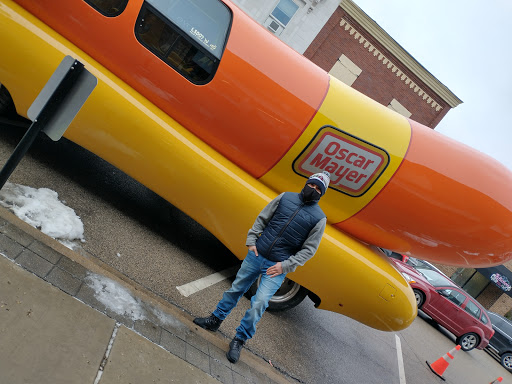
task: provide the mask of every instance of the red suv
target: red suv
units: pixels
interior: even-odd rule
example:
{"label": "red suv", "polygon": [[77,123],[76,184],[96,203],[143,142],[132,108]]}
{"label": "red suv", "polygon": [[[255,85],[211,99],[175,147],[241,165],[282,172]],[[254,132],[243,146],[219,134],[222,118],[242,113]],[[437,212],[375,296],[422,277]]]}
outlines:
{"label": "red suv", "polygon": [[435,270],[419,265],[413,267],[399,260],[391,259],[413,289],[419,310],[420,309],[438,323],[451,332],[457,337],[457,344],[461,345],[461,350],[468,351],[474,348],[481,349],[486,347],[494,333],[489,317],[485,309],[471,296],[447,277]]}

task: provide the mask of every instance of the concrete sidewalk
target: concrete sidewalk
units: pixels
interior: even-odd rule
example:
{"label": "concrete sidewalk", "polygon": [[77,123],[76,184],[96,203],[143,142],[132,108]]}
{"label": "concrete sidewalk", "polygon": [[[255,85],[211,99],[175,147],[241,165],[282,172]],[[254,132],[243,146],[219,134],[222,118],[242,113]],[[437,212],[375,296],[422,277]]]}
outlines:
{"label": "concrete sidewalk", "polygon": [[[244,349],[240,361],[233,365],[225,357],[229,341],[219,334],[212,334],[192,324],[192,317],[100,262],[74,252],[20,220],[5,209],[0,209],[0,384],[32,383],[37,384],[80,383],[103,384],[126,383],[138,384],[157,383],[285,383],[296,382],[273,368],[261,358]],[[90,284],[91,276],[100,277],[125,289],[142,308],[147,316],[138,318],[114,311],[104,304]]]}

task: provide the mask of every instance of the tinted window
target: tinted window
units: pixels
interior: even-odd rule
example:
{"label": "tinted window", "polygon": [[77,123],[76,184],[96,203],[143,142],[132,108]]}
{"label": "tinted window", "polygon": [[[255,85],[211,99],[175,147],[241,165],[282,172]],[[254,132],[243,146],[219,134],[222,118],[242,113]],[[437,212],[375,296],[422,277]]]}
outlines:
{"label": "tinted window", "polygon": [[231,13],[224,4],[216,0],[146,0],[151,5],[165,17],[202,47],[218,59],[220,59],[224,46],[231,19]]}
{"label": "tinted window", "polygon": [[468,301],[468,302],[465,308],[466,311],[471,314],[476,318],[478,319],[480,316],[481,311],[479,307],[474,303],[472,301]]}
{"label": "tinted window", "polygon": [[[216,0],[149,0],[145,4],[140,13],[136,29],[136,36],[147,48],[189,80],[196,83],[204,83],[212,77],[216,69],[224,47],[231,18],[229,10],[221,3]],[[211,15],[204,14],[204,10],[211,10]]]}
{"label": "tinted window", "polygon": [[450,289],[446,289],[439,292],[445,297],[459,306],[465,301],[466,297],[465,295],[455,290]]}
{"label": "tinted window", "polygon": [[401,261],[403,260],[403,256],[401,254],[394,252],[390,251],[386,251],[389,253],[386,253],[388,257],[390,257]]}
{"label": "tinted window", "polygon": [[121,14],[125,8],[127,4],[128,0],[84,0],[89,4],[98,11],[106,16],[112,17]]}

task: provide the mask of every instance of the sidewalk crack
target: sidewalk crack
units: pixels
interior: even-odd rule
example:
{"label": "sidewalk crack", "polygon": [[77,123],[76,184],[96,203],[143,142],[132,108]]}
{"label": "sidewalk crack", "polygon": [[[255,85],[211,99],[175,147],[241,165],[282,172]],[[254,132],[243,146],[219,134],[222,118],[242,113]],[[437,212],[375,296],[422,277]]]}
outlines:
{"label": "sidewalk crack", "polygon": [[116,322],[108,345],[101,363],[98,370],[96,378],[94,382],[94,384],[99,384],[104,370],[109,358],[114,341],[117,335],[118,329],[120,328],[121,324],[118,322]]}

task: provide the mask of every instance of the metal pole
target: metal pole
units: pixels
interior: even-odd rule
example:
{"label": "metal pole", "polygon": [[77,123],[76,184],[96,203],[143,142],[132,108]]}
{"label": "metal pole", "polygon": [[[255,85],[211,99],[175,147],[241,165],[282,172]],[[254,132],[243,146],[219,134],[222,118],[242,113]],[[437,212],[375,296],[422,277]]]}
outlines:
{"label": "metal pole", "polygon": [[16,147],[14,151],[0,172],[0,190],[4,186],[7,180],[28,150],[33,143],[38,134],[41,130],[42,125],[38,123],[36,119],[31,125],[25,134]]}
{"label": "metal pole", "polygon": [[25,134],[16,147],[14,151],[0,172],[0,189],[2,189],[9,177],[33,143],[39,133],[47,124],[54,115],[60,105],[74,85],[84,68],[83,64],[75,60],[65,76],[58,86],[37,117],[30,126]]}

